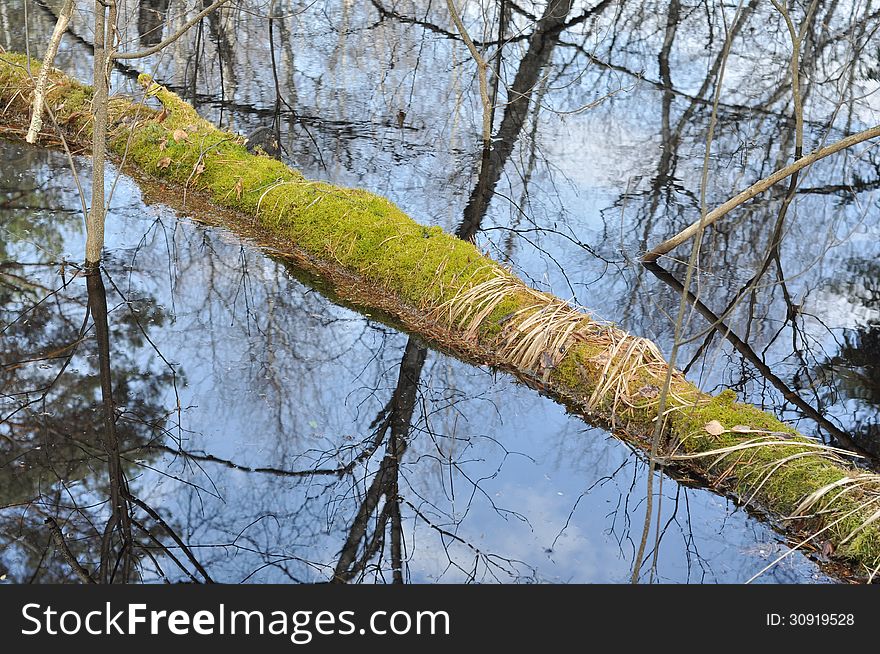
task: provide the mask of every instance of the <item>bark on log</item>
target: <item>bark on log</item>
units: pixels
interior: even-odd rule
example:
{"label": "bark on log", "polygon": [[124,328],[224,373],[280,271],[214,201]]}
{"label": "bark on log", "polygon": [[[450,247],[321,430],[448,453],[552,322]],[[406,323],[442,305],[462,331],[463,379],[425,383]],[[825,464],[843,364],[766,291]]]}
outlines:
{"label": "bark on log", "polygon": [[[111,152],[136,177],[146,175],[169,185],[174,195],[188,203],[211,201],[226,227],[251,238],[276,255],[291,259],[340,301],[379,310],[395,324],[421,336],[463,360],[502,369],[645,452],[650,450],[660,391],[668,366],[655,344],[599,320],[553,296],[532,289],[470,244],[436,227],[421,226],[386,199],[370,193],[309,180],[277,160],[248,153],[242,138],[216,129],[177,96],[142,75],[146,104],[119,97],[110,100],[109,128]],[[880,563],[880,478],[853,466],[848,453],[824,447],[752,405],[737,402],[732,390],[712,397],[675,372],[667,401],[661,462],[757,509],[793,537],[833,546],[834,556],[858,575],[872,574]],[[46,99],[67,139],[85,149],[91,134],[91,89],[53,70]],[[0,134],[24,137],[34,85],[21,55],[0,54]]]}

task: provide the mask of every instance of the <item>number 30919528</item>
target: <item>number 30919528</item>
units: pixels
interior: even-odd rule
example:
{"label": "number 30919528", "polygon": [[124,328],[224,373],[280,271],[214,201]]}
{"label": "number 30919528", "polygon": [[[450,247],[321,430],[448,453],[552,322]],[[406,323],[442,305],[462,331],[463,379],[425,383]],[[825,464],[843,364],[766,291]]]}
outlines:
{"label": "number 30919528", "polygon": [[766,624],[769,626],[850,626],[854,625],[854,614],[848,613],[793,613],[785,615],[774,613],[768,613],[766,616]]}

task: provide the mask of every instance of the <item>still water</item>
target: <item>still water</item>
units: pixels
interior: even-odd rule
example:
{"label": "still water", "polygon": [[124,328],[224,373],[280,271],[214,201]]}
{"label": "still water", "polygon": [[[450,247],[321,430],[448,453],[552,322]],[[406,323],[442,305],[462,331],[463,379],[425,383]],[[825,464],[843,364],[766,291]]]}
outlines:
{"label": "still water", "polygon": [[[88,198],[89,161],[76,160],[76,179],[65,156],[3,141],[0,145],[0,322],[3,338],[0,384],[0,574],[12,582],[78,580],[43,521],[55,519],[73,555],[87,570],[120,580],[119,549],[133,550],[130,580],[430,582],[628,582],[644,516],[647,466],[626,445],[506,377],[456,361],[351,309],[339,307],[300,281],[301,275],[235,236],[163,206],[122,175],[112,193],[104,275],[120,464],[132,503],[129,545],[119,540],[110,509],[98,346],[85,281],[78,273],[84,239],[79,183]],[[791,159],[793,147],[787,30],[762,2],[711,10],[679,3],[600,3],[595,16],[579,3],[549,17],[542,2],[522,12],[500,2],[464,15],[473,36],[495,52],[499,30],[504,33],[492,155],[481,156],[480,109],[472,59],[454,33],[443,3],[328,2],[248,3],[210,19],[163,53],[138,62],[229,130],[245,132],[277,122],[286,161],[313,177],[383,193],[421,222],[466,234],[537,287],[554,291],[671,350],[678,293],[636,263],[642,252],[700,217],[700,182],[725,23],[734,35],[708,161],[707,203],[711,208]],[[785,212],[785,188],[748,205],[706,236],[694,288],[751,350],[735,349],[695,314],[688,319],[679,365],[706,390],[728,388],[827,440],[849,435],[865,450],[878,452],[878,245],[876,148],[866,147],[812,167]],[[658,476],[659,506],[641,579],[647,582],[743,582],[788,550],[784,539],[767,525],[710,491]],[[803,56],[804,151],[878,122],[876,49],[864,48],[879,20],[861,3],[817,3]],[[187,15],[181,2],[123,2],[121,39],[128,51],[146,47]],[[54,23],[51,3],[27,2],[27,33],[18,29],[26,5],[11,1],[0,9],[0,46],[40,53]],[[90,80],[89,13],[82,10],[62,44],[56,66]],[[796,551],[757,579],[775,583],[831,581],[813,559]],[[685,247],[662,262],[679,279],[684,278]],[[134,92],[130,69],[113,74],[114,92]],[[785,401],[783,390],[795,389],[802,400]]]}

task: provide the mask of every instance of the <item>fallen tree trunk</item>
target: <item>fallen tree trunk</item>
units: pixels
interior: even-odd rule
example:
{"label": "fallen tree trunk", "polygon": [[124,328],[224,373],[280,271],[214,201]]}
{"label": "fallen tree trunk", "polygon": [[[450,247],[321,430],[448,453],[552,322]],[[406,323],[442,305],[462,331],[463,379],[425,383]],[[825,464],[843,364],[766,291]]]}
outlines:
{"label": "fallen tree trunk", "polygon": [[[274,159],[249,154],[240,137],[216,129],[176,96],[143,75],[144,104],[123,97],[110,100],[108,145],[127,172],[164,181],[185,204],[209,202],[221,210],[223,224],[305,269],[322,289],[345,302],[381,310],[395,324],[430,341],[461,359],[502,369],[644,451],[649,451],[668,364],[652,342],[628,334],[548,294],[535,291],[472,245],[436,228],[419,225],[386,199],[370,193],[309,180]],[[736,402],[735,392],[707,395],[675,371],[666,402],[660,463],[696,476],[715,491],[727,494],[769,515],[776,525],[807,543],[815,538],[859,575],[873,575],[880,564],[880,476],[862,471],[849,462],[849,453],[822,445],[753,406]],[[50,72],[46,103],[68,143],[86,149],[91,133],[91,90],[57,71]],[[24,137],[34,85],[23,55],[0,55],[0,133]],[[41,135],[46,142],[59,139],[55,133]],[[39,62],[31,61],[31,72],[39,70]]]}

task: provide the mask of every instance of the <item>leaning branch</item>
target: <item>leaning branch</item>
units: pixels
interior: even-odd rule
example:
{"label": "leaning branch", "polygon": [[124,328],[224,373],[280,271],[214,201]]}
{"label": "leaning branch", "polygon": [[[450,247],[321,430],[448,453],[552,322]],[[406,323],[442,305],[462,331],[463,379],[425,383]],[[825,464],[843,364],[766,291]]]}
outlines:
{"label": "leaning branch", "polygon": [[53,65],[61,39],[69,24],[74,7],[74,0],[65,0],[57,20],[45,54],[40,72],[37,78],[33,101],[31,122],[25,140],[31,144],[35,143],[42,126],[42,116],[48,75]]}
{"label": "leaning branch", "polygon": [[487,73],[488,69],[488,64],[482,56],[469,35],[455,7],[453,0],[447,0],[447,6],[453,21],[476,63],[478,69],[479,87],[483,111],[482,132],[482,139],[485,147],[491,139],[492,105],[489,94]]}
{"label": "leaning branch", "polygon": [[131,53],[113,53],[112,60],[130,60],[144,58],[160,51],[178,39],[203,18],[221,6],[228,3],[231,0],[217,0],[212,4],[204,9],[186,23],[174,33],[156,45],[140,51]]}
{"label": "leaning branch", "polygon": [[879,125],[850,136],[813,152],[757,182],[706,215],[704,219],[696,221],[679,233],[648,251],[642,258],[642,263],[652,263],[676,247],[692,238],[702,229],[714,223],[734,209],[778,183],[808,166],[824,158],[863,142],[880,136],[880,125]]}

